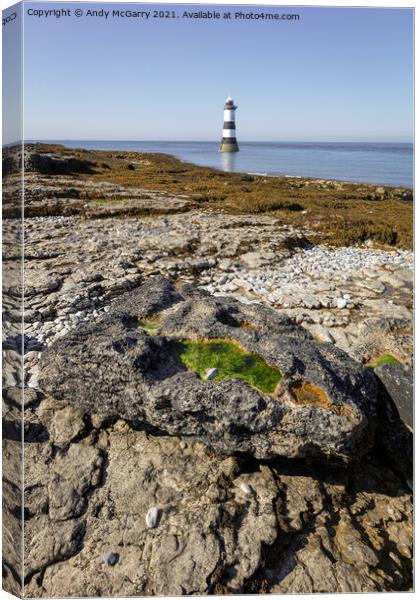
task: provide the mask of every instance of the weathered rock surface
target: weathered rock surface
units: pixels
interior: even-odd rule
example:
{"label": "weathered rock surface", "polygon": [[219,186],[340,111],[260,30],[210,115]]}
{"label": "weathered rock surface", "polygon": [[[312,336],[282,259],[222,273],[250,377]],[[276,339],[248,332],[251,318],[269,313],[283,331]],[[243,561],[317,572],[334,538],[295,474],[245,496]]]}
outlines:
{"label": "weathered rock surface", "polygon": [[386,364],[375,369],[375,375],[378,377],[395,404],[402,421],[412,430],[413,426],[413,414],[414,408],[413,403],[414,399],[413,380],[413,371],[409,369],[404,369],[402,365],[398,364]]}
{"label": "weathered rock surface", "polygon": [[[327,383],[331,383],[338,363],[353,372],[354,364],[338,350],[327,355],[332,344],[363,364],[386,352],[410,366],[412,349],[412,253],[372,246],[333,248],[305,243],[314,237],[306,215],[296,227],[271,214],[229,214],[222,208],[198,201],[186,186],[186,195],[142,188],[148,185],[122,185],[107,178],[107,164],[71,164],[72,152],[52,151],[53,160],[31,165],[27,154],[25,241],[25,326],[22,349],[21,179],[18,170],[19,157],[5,151],[4,206],[4,219],[3,462],[3,585],[10,593],[21,594],[22,432],[25,440],[25,594],[30,597],[119,595],[403,591],[412,589],[412,433],[379,377],[375,441],[371,451],[345,465],[327,460],[277,458],[258,460],[248,453],[224,458],[207,445],[153,428],[140,421],[111,418],[81,408],[72,397],[62,401],[40,390],[38,364],[46,349],[59,339],[68,340],[72,355],[87,324],[96,335],[109,326],[123,338],[147,339],[136,327],[129,333],[125,316],[139,313],[138,297],[120,298],[123,293],[137,288],[152,275],[163,274],[178,284],[161,316],[163,338],[173,339],[194,326],[191,336],[213,327],[243,344],[257,344],[263,353],[259,334],[286,335],[302,350],[310,345],[322,365],[318,368],[295,362],[285,382],[301,377],[304,368],[318,378],[329,364]],[[334,198],[349,191],[340,182],[311,182],[296,178],[289,181],[292,194],[302,186],[319,195],[325,187],[334,191]],[[207,290],[214,298],[203,301],[179,288],[187,281]],[[237,445],[241,433],[233,428],[219,445]],[[248,449],[261,432],[257,427],[240,440]],[[147,167],[147,156],[130,158],[136,173]],[[274,326],[263,308],[247,307],[251,301],[277,311]],[[161,312],[162,300],[158,293],[144,305]],[[242,302],[219,301],[229,322],[214,308],[218,295]],[[238,327],[243,315],[257,323],[257,330]],[[293,399],[280,394],[289,411],[299,411]],[[199,323],[193,308],[201,305],[204,323]],[[369,438],[362,433],[357,446],[365,450]],[[131,366],[131,348],[120,364]],[[78,152],[77,159],[89,161],[91,154]],[[173,318],[181,306],[192,308],[180,316]],[[92,367],[91,386],[99,374]],[[45,157],[49,149],[34,149]],[[270,414],[270,404],[261,411]]]}
{"label": "weathered rock surface", "polygon": [[[187,210],[190,206],[191,202],[188,196],[126,186],[105,181],[92,181],[86,176],[95,174],[103,166],[83,155],[62,154],[39,149],[36,145],[26,145],[24,155],[25,181],[25,217],[56,215],[60,214],[67,215],[81,214],[88,217],[97,217],[142,214],[165,214]],[[15,200],[20,184],[20,156],[6,156],[3,160],[4,173],[8,176],[8,184],[4,194],[4,216],[10,218],[19,218],[20,206]]]}
{"label": "weathered rock surface", "polygon": [[413,467],[414,449],[412,425],[413,421],[414,399],[412,385],[412,375],[399,364],[390,364],[375,368],[375,374],[378,379],[378,413],[376,435],[376,443],[385,453],[393,467],[397,472],[402,474],[408,485],[412,487],[413,477]]}
{"label": "weathered rock surface", "polygon": [[[26,505],[27,583],[25,591],[28,596],[67,596],[169,595],[224,593],[277,593],[398,590],[409,589],[411,576],[411,502],[408,490],[382,462],[370,454],[346,469],[331,466],[311,466],[305,461],[273,461],[263,464],[244,456],[221,458],[202,444],[135,430],[126,423],[119,421],[91,430],[82,441],[56,453],[50,443],[28,445],[28,462],[31,466],[27,483]],[[145,517],[153,506],[159,511],[155,528],[147,527]]]}
{"label": "weathered rock surface", "polygon": [[[43,356],[40,365],[40,386],[49,395],[104,418],[123,418],[141,421],[168,434],[201,440],[222,453],[248,452],[261,459],[278,455],[292,457],[329,455],[347,457],[365,452],[369,445],[370,424],[375,413],[376,387],[373,375],[331,345],[318,343],[288,319],[258,305],[245,306],[234,300],[211,297],[188,286],[179,291],[166,281],[156,277],[113,303],[111,312],[93,325],[88,325],[56,342]],[[188,371],[176,357],[175,342],[185,339],[226,339],[235,341],[248,351],[262,356],[270,365],[279,369],[283,377],[274,395],[265,394],[238,379],[203,382],[195,372]],[[139,329],[138,319],[152,317],[160,320],[159,335],[151,336]],[[293,390],[309,385],[313,386],[313,396],[303,397]]]}
{"label": "weathered rock surface", "polygon": [[[112,299],[137,286],[149,276],[160,274],[173,279],[193,282],[215,296],[228,296],[244,302],[258,302],[288,316],[322,341],[330,341],[359,361],[367,362],[387,351],[403,363],[410,363],[412,351],[412,254],[407,252],[389,252],[367,248],[347,248],[305,247],[305,233],[284,225],[278,218],[264,215],[229,215],[213,210],[192,210],[181,215],[118,219],[114,218],[92,219],[57,217],[27,219],[25,254],[28,259],[25,268],[26,315],[25,331],[33,344],[44,345],[107,310]],[[16,237],[19,233],[19,222],[7,221],[13,235],[4,241],[5,264],[10,267],[16,259]],[[16,328],[20,321],[20,311],[14,310],[7,295],[4,300],[5,320]],[[242,259],[251,250],[266,263],[261,267],[247,265]],[[7,289],[9,295],[20,295],[18,263],[17,272]],[[383,292],[366,289],[367,279],[381,282],[385,287]],[[156,207],[156,198],[146,202]]]}

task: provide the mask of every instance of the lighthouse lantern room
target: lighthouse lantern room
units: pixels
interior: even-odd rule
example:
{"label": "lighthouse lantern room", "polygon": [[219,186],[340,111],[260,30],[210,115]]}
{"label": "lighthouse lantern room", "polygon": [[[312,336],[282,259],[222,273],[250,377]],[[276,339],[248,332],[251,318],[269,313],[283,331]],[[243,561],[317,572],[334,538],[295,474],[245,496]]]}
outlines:
{"label": "lighthouse lantern room", "polygon": [[227,97],[224,107],[224,114],[223,135],[219,150],[221,152],[238,152],[239,150],[238,144],[236,138],[235,113],[237,106],[235,106],[232,97]]}

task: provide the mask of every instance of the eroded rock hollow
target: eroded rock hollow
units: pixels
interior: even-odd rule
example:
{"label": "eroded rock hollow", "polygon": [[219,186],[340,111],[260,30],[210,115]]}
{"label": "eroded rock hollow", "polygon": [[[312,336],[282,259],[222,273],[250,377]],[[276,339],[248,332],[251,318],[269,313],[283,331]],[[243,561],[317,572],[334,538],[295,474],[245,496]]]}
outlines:
{"label": "eroded rock hollow", "polygon": [[[276,312],[260,305],[244,305],[233,299],[212,297],[187,285],[177,290],[163,278],[153,278],[142,286],[115,301],[110,312],[95,324],[82,327],[57,342],[43,355],[40,374],[40,385],[50,396],[72,403],[85,412],[103,419],[118,418],[141,422],[164,433],[204,442],[214,450],[224,454],[247,452],[260,459],[276,457],[332,456],[346,458],[365,453],[371,442],[371,421],[375,413],[376,385],[373,375],[331,344],[317,342],[304,330]],[[240,378],[204,382],[194,370],[183,365],[176,351],[178,340],[193,340],[222,340],[232,342],[253,355],[261,357],[281,374],[275,390],[269,395]],[[155,325],[153,333],[143,325],[148,319]]]}

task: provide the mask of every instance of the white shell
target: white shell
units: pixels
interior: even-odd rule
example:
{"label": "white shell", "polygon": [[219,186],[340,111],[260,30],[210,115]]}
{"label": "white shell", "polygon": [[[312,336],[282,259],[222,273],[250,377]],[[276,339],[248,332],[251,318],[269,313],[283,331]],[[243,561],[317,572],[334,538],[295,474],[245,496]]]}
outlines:
{"label": "white shell", "polygon": [[156,507],[151,507],[148,511],[145,518],[146,524],[149,528],[155,528],[157,524],[159,515],[159,509]]}
{"label": "white shell", "polygon": [[214,378],[218,372],[218,369],[216,368],[212,368],[206,371],[205,378],[206,380],[210,380]]}
{"label": "white shell", "polygon": [[240,488],[244,493],[249,495],[252,494],[252,489],[250,485],[244,482],[241,482],[240,484]]}

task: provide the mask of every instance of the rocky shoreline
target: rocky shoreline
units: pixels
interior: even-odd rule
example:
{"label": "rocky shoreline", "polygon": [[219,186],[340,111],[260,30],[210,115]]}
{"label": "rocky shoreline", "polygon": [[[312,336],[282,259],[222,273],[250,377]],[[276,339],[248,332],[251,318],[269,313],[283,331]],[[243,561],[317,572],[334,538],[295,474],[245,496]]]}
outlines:
{"label": "rocky shoreline", "polygon": [[[27,148],[28,182],[26,193],[28,216],[25,220],[25,299],[24,372],[21,367],[20,330],[20,258],[16,158],[8,160],[4,181],[6,200],[3,252],[4,266],[3,411],[5,480],[5,583],[10,591],[18,590],[19,497],[21,486],[17,465],[21,412],[20,385],[25,384],[25,480],[26,596],[97,595],[400,591],[412,589],[411,412],[413,255],[411,249],[379,245],[376,238],[355,246],[325,243],[315,212],[288,220],[293,211],[241,212],[174,191],[135,187],[120,181],[121,174],[139,173],[150,157],[125,153],[113,158],[85,152],[69,158],[69,151],[43,147]],[[245,383],[203,383],[177,367],[170,375],[149,375],[139,367],[148,355],[152,365],[158,364],[153,348],[171,337],[228,338],[276,362],[284,375],[277,396],[264,398]],[[290,392],[300,377],[327,392],[328,404],[296,406]],[[162,313],[159,337],[148,335],[126,323]],[[333,436],[340,430],[355,452],[334,452]],[[364,186],[364,202],[388,202],[392,191],[381,191],[383,199],[374,199],[376,187]],[[104,348],[101,340],[123,344],[124,353]],[[152,282],[166,280],[157,302]],[[365,389],[366,403],[355,404],[356,390]],[[369,370],[384,356],[391,356],[394,362]],[[320,182],[299,182],[315,194]],[[290,205],[295,188],[294,178],[285,202]],[[346,406],[347,417],[336,415],[338,405]],[[299,426],[307,442],[297,441]],[[311,420],[318,426],[313,430],[303,425]],[[162,364],[168,362],[163,344]]]}

